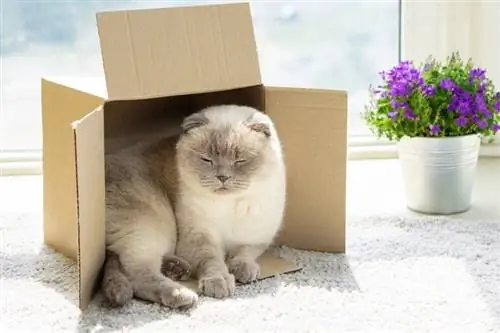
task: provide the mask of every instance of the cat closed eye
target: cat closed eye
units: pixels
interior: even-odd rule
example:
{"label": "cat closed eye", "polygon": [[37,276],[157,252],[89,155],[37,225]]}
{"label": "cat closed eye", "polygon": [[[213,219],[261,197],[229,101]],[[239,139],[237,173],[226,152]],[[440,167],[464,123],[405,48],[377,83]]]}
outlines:
{"label": "cat closed eye", "polygon": [[242,164],[248,161],[246,160],[238,160],[233,163],[238,164]]}
{"label": "cat closed eye", "polygon": [[212,161],[210,159],[202,157],[200,157],[201,160],[206,163],[212,163]]}

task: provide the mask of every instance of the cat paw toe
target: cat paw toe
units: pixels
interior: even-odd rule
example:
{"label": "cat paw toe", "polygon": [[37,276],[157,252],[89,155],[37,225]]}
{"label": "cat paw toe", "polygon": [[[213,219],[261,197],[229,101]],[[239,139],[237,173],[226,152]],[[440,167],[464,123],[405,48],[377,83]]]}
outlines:
{"label": "cat paw toe", "polygon": [[223,298],[228,297],[234,294],[235,288],[235,277],[231,274],[226,274],[217,276],[204,278],[200,279],[199,284],[200,290],[205,296],[217,298]]}
{"label": "cat paw toe", "polygon": [[162,296],[162,304],[169,307],[173,308],[182,309],[187,309],[193,307],[197,303],[198,299],[198,295],[193,291],[185,287],[178,287],[180,288],[169,289],[164,292]]}
{"label": "cat paw toe", "polygon": [[236,280],[241,283],[249,283],[254,281],[258,279],[260,274],[260,267],[258,263],[254,261],[233,259],[228,264],[229,271],[234,275]]}

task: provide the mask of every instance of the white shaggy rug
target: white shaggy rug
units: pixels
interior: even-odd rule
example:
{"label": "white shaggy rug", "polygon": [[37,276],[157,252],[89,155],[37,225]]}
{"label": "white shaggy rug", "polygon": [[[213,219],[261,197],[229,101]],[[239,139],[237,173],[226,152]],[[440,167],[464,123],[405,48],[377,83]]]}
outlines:
{"label": "white shaggy rug", "polygon": [[76,306],[76,270],[72,262],[41,246],[41,218],[35,213],[7,213],[0,215],[1,237],[1,307],[0,332],[198,332],[202,333],[277,332],[327,332],[331,333],[354,332],[398,332],[473,333],[500,332],[500,222],[468,222],[445,218],[430,218],[412,219],[392,217],[376,217],[348,221],[348,255],[321,254],[282,249],[285,256],[306,266],[301,272],[270,279],[237,289],[235,297],[225,300],[202,299],[200,305],[188,313],[172,312],[159,306],[136,301],[119,310],[102,309],[99,296],[85,313],[80,314]]}

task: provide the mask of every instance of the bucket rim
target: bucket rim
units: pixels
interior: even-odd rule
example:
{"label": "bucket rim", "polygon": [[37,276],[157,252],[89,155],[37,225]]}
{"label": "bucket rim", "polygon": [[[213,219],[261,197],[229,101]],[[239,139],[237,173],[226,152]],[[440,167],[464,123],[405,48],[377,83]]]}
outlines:
{"label": "bucket rim", "polygon": [[405,136],[399,140],[399,142],[404,141],[412,140],[413,141],[419,140],[436,141],[440,141],[445,140],[449,141],[454,140],[461,140],[469,138],[471,138],[471,139],[475,137],[479,139],[480,139],[480,134],[469,134],[465,135],[455,136],[435,137],[427,137],[417,136],[413,137]]}

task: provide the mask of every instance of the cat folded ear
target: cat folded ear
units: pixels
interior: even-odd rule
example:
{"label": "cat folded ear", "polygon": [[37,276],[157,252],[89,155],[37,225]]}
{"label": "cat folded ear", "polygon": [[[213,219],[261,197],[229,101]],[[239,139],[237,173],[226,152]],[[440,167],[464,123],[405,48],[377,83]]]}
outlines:
{"label": "cat folded ear", "polygon": [[271,131],[269,125],[263,122],[250,122],[245,125],[248,127],[248,128],[255,132],[264,134],[266,137],[270,137],[271,135]]}
{"label": "cat folded ear", "polygon": [[199,113],[195,113],[191,115],[186,117],[183,121],[181,125],[181,127],[184,133],[188,133],[190,131],[194,129],[205,125],[208,124],[208,120],[203,114]]}

